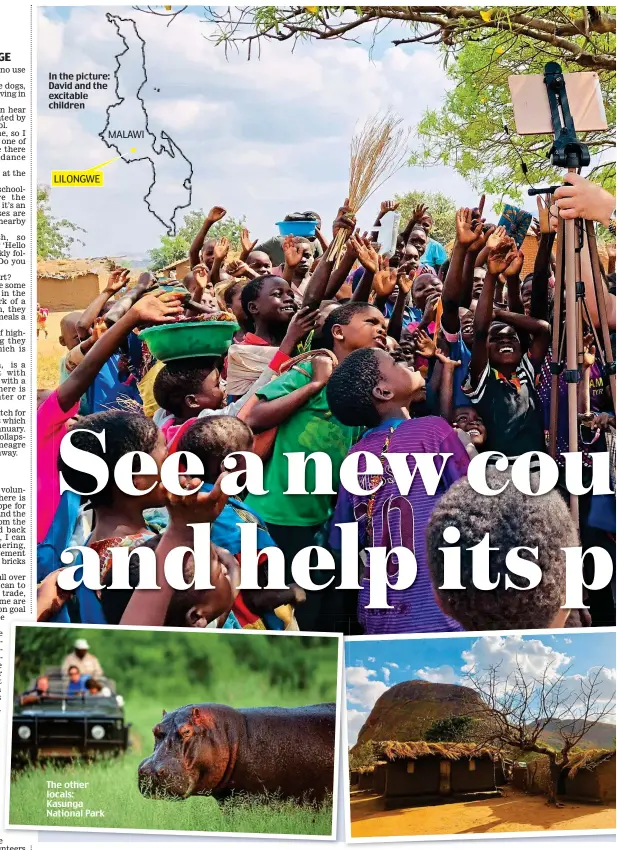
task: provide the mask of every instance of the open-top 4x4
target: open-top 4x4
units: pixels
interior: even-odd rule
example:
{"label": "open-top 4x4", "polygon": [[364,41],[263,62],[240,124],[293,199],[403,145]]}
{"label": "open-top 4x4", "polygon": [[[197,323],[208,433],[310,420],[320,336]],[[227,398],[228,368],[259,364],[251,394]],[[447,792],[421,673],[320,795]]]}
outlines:
{"label": "open-top 4x4", "polygon": [[[125,723],[123,698],[117,694],[115,681],[105,678],[97,680],[104,686],[101,694],[72,696],[67,695],[68,679],[63,676],[60,667],[49,667],[43,673],[49,680],[49,696],[38,697],[38,701],[22,704],[19,695],[15,702],[13,716],[12,750],[13,758],[35,761],[42,758],[58,758],[89,757],[99,753],[120,754],[128,749],[130,724]],[[34,689],[37,683],[34,679],[29,688]]]}

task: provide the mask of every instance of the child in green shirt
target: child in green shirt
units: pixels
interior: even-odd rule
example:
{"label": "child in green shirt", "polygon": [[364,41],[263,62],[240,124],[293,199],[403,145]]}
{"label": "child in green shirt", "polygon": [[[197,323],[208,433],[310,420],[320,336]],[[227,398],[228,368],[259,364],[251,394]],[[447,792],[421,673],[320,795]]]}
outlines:
{"label": "child in green shirt", "polygon": [[[327,402],[325,387],[333,368],[331,358],[317,356],[309,362],[301,364],[257,391],[258,400],[247,418],[247,424],[257,433],[278,427],[272,454],[264,468],[264,488],[269,492],[263,496],[249,495],[245,502],[266,521],[270,533],[285,556],[288,584],[291,579],[291,562],[298,551],[315,543],[315,535],[329,518],[333,509],[333,496],[315,494],[315,468],[312,462],[307,463],[306,480],[307,495],[285,495],[288,485],[287,452],[326,452],[332,460],[333,490],[337,491],[340,466],[348,451],[361,435],[361,429],[343,425],[332,415]],[[332,351],[339,363],[358,348],[386,349],[387,319],[374,307],[366,303],[352,302],[335,309],[326,320],[322,333],[322,346]],[[323,592],[308,592],[306,605],[297,613],[300,629],[308,630],[318,628]]]}

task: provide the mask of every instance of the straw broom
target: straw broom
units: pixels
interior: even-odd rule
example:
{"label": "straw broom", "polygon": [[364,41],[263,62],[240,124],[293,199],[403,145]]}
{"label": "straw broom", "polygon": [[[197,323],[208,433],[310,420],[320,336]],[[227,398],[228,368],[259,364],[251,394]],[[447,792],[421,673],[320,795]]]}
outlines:
{"label": "straw broom", "polygon": [[[407,146],[410,130],[402,126],[402,119],[388,111],[382,115],[378,113],[367,120],[360,132],[353,136],[350,147],[351,156],[349,174],[348,205],[354,217],[366,201],[376,190],[404,165],[407,158]],[[327,250],[325,259],[338,262],[349,234],[345,229],[340,229]]]}

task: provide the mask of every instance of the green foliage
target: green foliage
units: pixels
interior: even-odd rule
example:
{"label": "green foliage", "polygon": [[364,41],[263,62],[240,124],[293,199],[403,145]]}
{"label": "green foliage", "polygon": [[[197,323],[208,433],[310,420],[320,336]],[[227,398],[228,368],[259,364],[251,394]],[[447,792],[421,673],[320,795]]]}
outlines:
{"label": "green foliage", "polygon": [[317,807],[273,798],[238,796],[220,806],[212,797],[194,797],[182,803],[147,799],[139,793],[136,780],[138,764],[153,750],[152,728],[161,718],[163,708],[169,711],[190,703],[215,702],[240,708],[266,706],[294,707],[337,699],[338,642],[335,638],[291,635],[266,635],[255,632],[214,632],[197,629],[178,632],[123,629],[51,628],[33,626],[16,629],[16,694],[23,688],[24,679],[40,672],[46,666],[57,666],[78,637],[86,638],[108,677],[116,680],[118,691],[125,697],[125,718],[131,725],[131,749],[125,755],[93,762],[61,761],[12,771],[10,820],[15,824],[50,825],[46,813],[47,780],[88,782],[88,790],[79,793],[86,809],[105,809],[105,821],[92,817],[62,818],[62,827],[102,827],[133,829],[323,835],[332,832],[332,800]]}
{"label": "green foliage", "polygon": [[[479,41],[470,38],[463,43],[447,69],[451,84],[440,107],[426,111],[416,130],[423,147],[411,156],[410,164],[428,166],[440,163],[452,166],[478,190],[497,195],[507,194],[516,201],[522,198],[521,184],[526,182],[521,166],[521,157],[528,167],[528,180],[532,183],[560,181],[562,172],[553,168],[546,157],[552,138],[547,135],[518,136],[515,130],[514,117],[507,77],[512,74],[542,74],[547,60],[558,60],[565,71],[581,71],[575,62],[567,62],[558,51],[539,50],[534,41],[504,29]],[[580,134],[580,138],[589,145],[593,157],[614,148],[615,105],[615,74],[601,70],[600,77],[609,130]],[[615,178],[615,161],[593,168],[593,178],[614,192]],[[608,33],[600,37],[611,43],[614,52],[615,36]]]}
{"label": "green foliage", "polygon": [[355,746],[349,755],[349,766],[351,770],[355,770],[373,765],[376,761],[378,756],[378,742],[371,740]]}
{"label": "green foliage", "polygon": [[616,166],[610,155],[615,143],[615,6],[504,6],[496,7],[460,6],[397,6],[233,7],[219,13],[216,7],[207,7],[206,18],[213,26],[209,37],[218,44],[248,49],[248,57],[257,53],[263,40],[279,41],[357,39],[383,43],[389,36],[394,45],[427,43],[437,45],[451,82],[442,105],[425,113],[416,130],[422,147],[412,157],[409,164],[429,166],[438,163],[450,165],[479,190],[520,200],[524,179],[520,164],[520,154],[528,166],[530,182],[553,181],[558,176],[545,157],[551,141],[549,136],[516,136],[507,75],[542,74],[547,61],[558,61],[566,72],[597,71],[606,107],[609,130],[583,134],[593,156],[608,152],[610,162],[599,164],[596,156],[592,177],[614,192]]}
{"label": "green foliage", "polygon": [[[134,693],[161,701],[161,706],[169,710],[183,703],[173,705],[174,695],[188,697],[187,701],[214,701],[240,705],[237,696],[250,701],[251,692],[257,699],[261,694],[270,705],[271,693],[287,692],[292,705],[336,700],[337,641],[333,638],[219,633],[188,630],[182,632],[118,631],[87,629],[52,629],[41,627],[17,628],[16,649],[16,692],[23,689],[27,681],[48,666],[59,665],[77,637],[85,637],[99,659],[106,674],[116,681],[119,690],[127,699]],[[250,687],[238,690],[238,682],[250,683]]]}
{"label": "green foliage", "polygon": [[475,725],[473,717],[463,715],[458,716],[446,717],[437,720],[427,729],[424,739],[428,742],[469,742],[473,740],[472,731]]}
{"label": "green foliage", "polygon": [[105,810],[104,820],[93,816],[54,818],[51,824],[64,828],[95,828],[136,829],[164,831],[231,832],[295,835],[330,835],[332,828],[332,801],[328,800],[320,805],[301,804],[271,796],[235,795],[220,805],[211,797],[193,797],[183,802],[147,799],[138,792],[136,777],[138,764],[146,753],[131,753],[123,758],[100,760],[93,764],[46,765],[13,772],[11,784],[10,822],[21,825],[50,825],[46,807],[48,781],[68,781],[88,783],[87,791],[76,792],[76,798],[84,801],[84,809]]}
{"label": "green foliage", "polygon": [[440,192],[427,192],[414,191],[401,195],[396,195],[395,200],[399,202],[399,211],[401,215],[400,231],[404,230],[416,207],[420,204],[426,205],[433,218],[434,225],[431,231],[431,237],[445,245],[455,237],[456,229],[455,219],[456,213],[456,204],[452,199]]}
{"label": "green foliage", "polygon": [[41,673],[46,666],[59,665],[65,655],[69,653],[74,643],[75,633],[67,629],[40,628],[17,628],[15,642],[15,692],[17,693],[25,689],[27,682]]}
{"label": "green foliage", "polygon": [[[165,267],[188,256],[190,246],[201,227],[206,215],[203,209],[191,211],[185,215],[182,226],[178,229],[175,236],[163,235],[160,240],[160,245],[148,252],[151,261],[150,270],[156,270]],[[239,250],[241,246],[240,241],[241,230],[245,227],[245,216],[238,219],[228,217],[216,223],[210,228],[207,238],[219,239],[225,237],[230,241],[232,250]]]}
{"label": "green foliage", "polygon": [[84,244],[81,240],[69,234],[79,231],[85,232],[85,230],[67,219],[57,219],[51,215],[51,209],[49,200],[50,188],[40,184],[37,188],[37,256],[41,259],[56,259],[68,257],[73,243]]}

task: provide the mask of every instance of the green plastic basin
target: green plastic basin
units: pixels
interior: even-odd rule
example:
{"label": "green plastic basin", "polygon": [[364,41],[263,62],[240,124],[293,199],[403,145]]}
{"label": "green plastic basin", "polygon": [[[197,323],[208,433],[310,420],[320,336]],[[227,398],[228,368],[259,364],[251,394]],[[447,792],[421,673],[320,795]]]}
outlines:
{"label": "green plastic basin", "polygon": [[178,359],[195,357],[223,355],[230,346],[233,336],[240,327],[236,322],[220,321],[196,321],[154,326],[141,330],[140,336],[146,343],[152,355],[158,360],[165,362]]}

